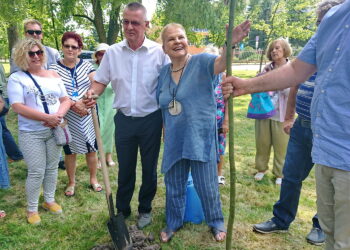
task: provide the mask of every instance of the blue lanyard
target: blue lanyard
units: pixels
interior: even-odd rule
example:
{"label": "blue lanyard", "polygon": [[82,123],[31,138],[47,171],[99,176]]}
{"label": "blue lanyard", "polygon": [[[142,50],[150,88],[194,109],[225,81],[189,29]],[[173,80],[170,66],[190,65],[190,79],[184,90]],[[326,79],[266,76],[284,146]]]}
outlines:
{"label": "blue lanyard", "polygon": [[76,83],[76,86],[74,86],[75,84],[74,83],[76,82],[74,78],[76,70],[76,65],[75,63],[73,75],[71,76],[72,86],[73,88],[77,88],[78,87]]}

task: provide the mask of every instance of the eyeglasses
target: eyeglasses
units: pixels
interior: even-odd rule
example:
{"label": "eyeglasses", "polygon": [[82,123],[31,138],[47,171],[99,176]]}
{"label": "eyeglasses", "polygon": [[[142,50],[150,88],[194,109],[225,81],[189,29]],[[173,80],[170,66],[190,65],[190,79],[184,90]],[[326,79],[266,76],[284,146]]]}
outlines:
{"label": "eyeglasses", "polygon": [[34,35],[34,32],[37,36],[38,35],[42,34],[42,31],[40,30],[28,30],[25,32],[31,35]]}
{"label": "eyeglasses", "polygon": [[127,25],[126,26],[130,24],[133,26],[139,26],[142,24],[140,22],[136,21],[131,21],[124,19],[122,21],[123,25]]}
{"label": "eyeglasses", "polygon": [[67,49],[77,50],[80,48],[78,46],[70,45],[63,45],[63,47]]}
{"label": "eyeglasses", "polygon": [[36,56],[34,55],[41,56],[42,56],[44,52],[42,50],[38,50],[36,51],[29,51],[28,53],[29,57],[33,58]]}

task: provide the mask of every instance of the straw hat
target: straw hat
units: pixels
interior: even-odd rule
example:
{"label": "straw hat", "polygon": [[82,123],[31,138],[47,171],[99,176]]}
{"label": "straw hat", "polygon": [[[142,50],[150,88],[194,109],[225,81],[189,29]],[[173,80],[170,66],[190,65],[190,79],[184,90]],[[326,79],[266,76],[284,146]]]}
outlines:
{"label": "straw hat", "polygon": [[95,62],[96,60],[96,53],[100,51],[107,50],[110,46],[108,44],[104,43],[102,43],[98,44],[98,45],[95,52],[93,53],[92,58]]}

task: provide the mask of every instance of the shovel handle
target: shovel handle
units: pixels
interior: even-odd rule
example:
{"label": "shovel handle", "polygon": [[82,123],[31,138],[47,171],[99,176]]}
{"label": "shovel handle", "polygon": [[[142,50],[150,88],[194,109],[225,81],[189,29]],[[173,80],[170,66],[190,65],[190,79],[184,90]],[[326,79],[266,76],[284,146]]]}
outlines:
{"label": "shovel handle", "polygon": [[110,213],[112,213],[111,216],[115,215],[114,214],[114,211],[113,200],[109,198],[112,196],[110,184],[108,169],[106,165],[105,153],[104,153],[102,140],[100,130],[98,118],[96,109],[95,105],[92,109],[91,107],[93,122],[94,128],[97,142],[98,148],[100,155],[100,160],[102,168],[103,178],[106,193],[107,203],[108,204]]}

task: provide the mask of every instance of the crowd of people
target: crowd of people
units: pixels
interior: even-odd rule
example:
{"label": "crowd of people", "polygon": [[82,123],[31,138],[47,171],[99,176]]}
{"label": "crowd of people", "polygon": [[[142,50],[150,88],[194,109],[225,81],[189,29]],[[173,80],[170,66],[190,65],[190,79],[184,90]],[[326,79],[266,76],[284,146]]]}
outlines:
{"label": "crowd of people", "polygon": [[[245,80],[233,77],[226,78],[221,86],[222,74],[226,68],[226,43],[219,55],[204,53],[191,56],[185,28],[180,24],[170,22],[161,32],[162,45],[148,39],[145,34],[149,24],[144,6],[137,2],[128,3],[123,12],[122,22],[125,40],[112,45],[99,44],[93,56],[94,65],[79,58],[84,40],[75,32],[64,32],[61,41],[63,59],[55,49],[42,45],[43,34],[41,22],[33,19],[24,22],[25,38],[17,43],[12,52],[10,75],[7,86],[3,68],[0,68],[3,98],[0,98],[0,188],[9,188],[10,184],[6,154],[11,161],[24,159],[28,172],[25,186],[27,201],[27,222],[37,224],[42,221],[38,212],[40,190],[42,186],[44,199],[43,208],[55,214],[61,214],[63,209],[55,200],[58,166],[65,165],[68,181],[64,194],[68,197],[75,196],[75,178],[77,154],[84,154],[90,174],[90,188],[97,193],[103,190],[97,179],[97,170],[100,164],[90,108],[97,105],[107,166],[115,166],[112,155],[115,142],[118,164],[118,183],[116,199],[117,212],[129,217],[132,210],[130,204],[135,189],[137,156],[140,151],[142,170],[142,182],[138,197],[138,226],[141,230],[152,222],[152,204],[157,188],[157,165],[163,129],[164,150],[161,169],[166,187],[166,224],[160,233],[160,242],[168,242],[182,226],[185,211],[186,185],[190,171],[203,208],[205,219],[216,241],[224,241],[226,235],[218,185],[225,184],[222,168],[228,122],[225,99],[230,95],[237,96],[254,92],[249,108],[259,108],[259,115],[255,116],[256,168],[255,180],[262,180],[268,168],[271,146],[274,150],[273,171],[277,185],[281,185],[280,199],[274,206],[272,219],[253,226],[254,231],[261,233],[286,231],[296,215],[302,182],[316,163],[317,197],[318,212],[313,219],[313,227],[306,240],[313,244],[321,244],[326,240],[326,249],[350,249],[349,216],[346,212],[350,205],[348,192],[350,169],[346,158],[350,149],[346,126],[348,89],[346,85],[349,75],[345,67],[349,48],[346,41],[350,23],[350,0],[324,0],[317,9],[319,28],[295,61],[288,61],[292,51],[288,42],[282,38],[269,43],[266,55],[270,62],[256,78]],[[52,130],[66,120],[73,139],[64,147],[64,165],[61,147],[57,145]],[[18,113],[18,148],[5,123],[6,102],[10,103],[14,112]],[[245,21],[232,30],[232,46],[243,40],[249,33],[251,21]],[[263,101],[273,108],[262,115]],[[0,218],[7,216],[5,211],[0,210]],[[100,96],[96,102],[94,95]],[[334,110],[344,110],[341,114]],[[298,117],[295,121],[295,109]]]}

